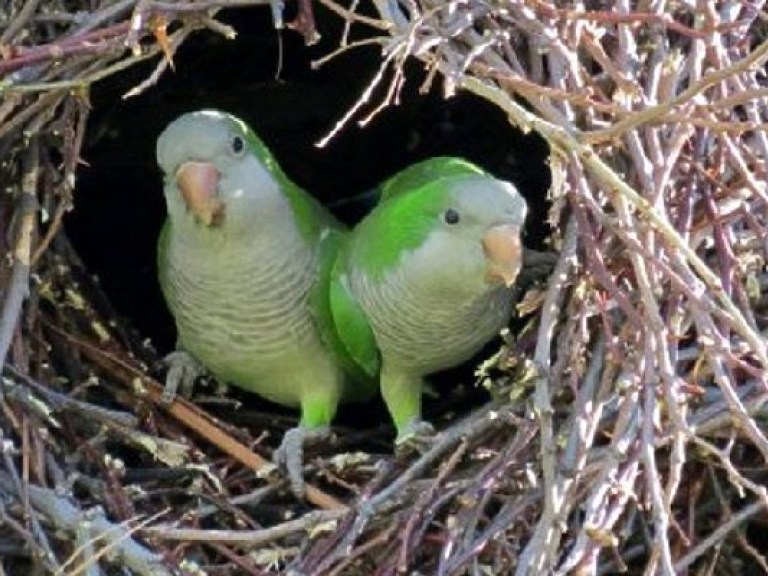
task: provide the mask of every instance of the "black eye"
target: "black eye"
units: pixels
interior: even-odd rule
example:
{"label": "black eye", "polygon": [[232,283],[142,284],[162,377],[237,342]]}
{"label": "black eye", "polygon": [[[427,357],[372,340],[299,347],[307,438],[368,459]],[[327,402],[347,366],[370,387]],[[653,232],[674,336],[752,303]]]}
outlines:
{"label": "black eye", "polygon": [[236,155],[243,151],[244,147],[244,143],[243,139],[239,136],[235,136],[232,140],[231,144],[232,150]]}
{"label": "black eye", "polygon": [[447,208],[443,214],[443,218],[446,223],[451,225],[459,223],[460,217],[459,212],[452,208]]}

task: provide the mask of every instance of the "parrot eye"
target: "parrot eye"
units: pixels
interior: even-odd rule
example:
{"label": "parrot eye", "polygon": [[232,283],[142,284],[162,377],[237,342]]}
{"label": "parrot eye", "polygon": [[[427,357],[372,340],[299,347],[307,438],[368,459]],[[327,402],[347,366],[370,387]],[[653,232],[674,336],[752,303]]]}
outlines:
{"label": "parrot eye", "polygon": [[242,152],[244,148],[244,143],[243,139],[239,136],[235,136],[232,140],[231,144],[232,150],[236,155]]}
{"label": "parrot eye", "polygon": [[450,225],[456,224],[459,222],[460,218],[459,212],[452,208],[447,208],[443,214],[443,218],[446,223]]}

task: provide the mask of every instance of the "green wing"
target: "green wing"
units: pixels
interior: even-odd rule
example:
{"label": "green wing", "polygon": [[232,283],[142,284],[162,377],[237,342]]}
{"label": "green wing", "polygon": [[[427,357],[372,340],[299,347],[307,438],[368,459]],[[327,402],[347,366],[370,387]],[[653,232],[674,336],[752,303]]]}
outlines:
{"label": "green wing", "polygon": [[408,167],[384,182],[381,186],[381,200],[384,201],[400,195],[406,192],[412,191],[437,180],[448,177],[471,175],[482,175],[486,174],[481,168],[465,160],[454,157],[433,157]]}
{"label": "green wing", "polygon": [[357,301],[350,292],[347,283],[346,267],[347,263],[347,247],[344,247],[337,258],[331,274],[329,290],[329,301],[335,330],[338,338],[344,346],[346,352],[360,369],[370,378],[375,378],[378,374],[380,367],[380,357],[374,334],[365,313]]}
{"label": "green wing", "polygon": [[[358,390],[355,386],[348,388],[350,399],[368,397],[375,389],[375,378],[378,374],[378,352],[371,332],[364,315],[357,319],[347,313],[337,316],[338,298],[334,298],[338,283],[334,276],[335,264],[349,239],[349,232],[339,223],[334,220],[320,235],[318,251],[317,277],[309,295],[309,307],[321,338],[326,346],[332,350],[341,366],[358,387],[363,386]],[[373,363],[359,352],[360,344],[356,340],[360,319],[364,322],[369,333],[364,336],[371,339],[367,344],[373,347],[369,350],[375,355]],[[358,322],[351,327],[346,324],[352,320]]]}

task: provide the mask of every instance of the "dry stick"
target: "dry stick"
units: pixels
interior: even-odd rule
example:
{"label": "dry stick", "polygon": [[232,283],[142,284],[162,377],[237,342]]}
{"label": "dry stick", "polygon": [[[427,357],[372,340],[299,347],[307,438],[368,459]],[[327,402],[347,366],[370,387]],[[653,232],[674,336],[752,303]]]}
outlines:
{"label": "dry stick", "polygon": [[[143,61],[154,57],[161,49],[157,46],[151,46],[147,51],[138,56],[132,55],[116,62],[84,78],[74,78],[70,80],[65,80],[41,82],[18,85],[4,86],[0,92],[13,93],[23,93],[50,92],[44,96],[62,96],[61,92],[51,92],[52,91],[66,91],[87,88],[92,84]],[[7,126],[0,127],[0,132],[6,131]]]}
{"label": "dry stick", "polygon": [[603,411],[605,402],[597,398],[598,388],[605,366],[606,352],[605,334],[599,333],[592,349],[589,353],[589,361],[569,417],[569,422],[563,429],[570,428],[558,467],[572,475],[573,485],[578,478],[578,474],[584,470],[586,456],[597,432]]}
{"label": "dry stick", "polygon": [[[37,200],[37,191],[40,174],[40,141],[34,136],[25,157],[21,196],[15,212],[18,228],[13,255],[13,265],[11,278],[5,294],[0,321],[0,368],[5,365],[6,357],[15,333],[23,302],[28,293],[29,287],[30,261],[38,207]],[[0,385],[0,398],[2,395],[2,389]]]}
{"label": "dry stick", "polygon": [[164,71],[170,66],[172,66],[172,59],[179,47],[190,34],[195,31],[195,27],[185,27],[170,36],[168,49],[169,53],[162,52],[161,58],[153,72],[147,78],[137,85],[132,88],[122,96],[123,100],[140,95],[147,89],[155,85]]}
{"label": "dry stick", "polygon": [[[743,549],[747,555],[752,557],[762,570],[762,574],[768,574],[768,564],[763,556],[763,551],[758,551],[747,541],[746,534],[746,530],[739,530],[734,535],[734,539],[737,545]],[[730,495],[726,495],[714,470],[714,466],[710,465],[708,467],[709,476],[721,509],[721,515],[725,516],[729,519],[733,517],[733,511],[732,507],[729,503],[730,499]],[[734,551],[732,555],[738,554]],[[716,544],[716,548],[721,547]]]}
{"label": "dry stick", "polygon": [[[584,527],[567,559],[559,568],[556,574],[560,576],[571,574],[578,563],[580,548],[597,545],[593,535],[597,532],[608,534],[623,512],[626,501],[631,498],[633,478],[639,473],[638,466],[630,460],[624,472],[630,474],[628,480],[622,480],[621,473],[614,470],[626,456],[626,452],[634,438],[634,431],[626,435],[623,431],[627,423],[635,431],[637,427],[636,419],[619,417],[617,424],[611,436],[612,444],[608,449],[595,451],[590,456],[591,462],[600,463],[602,471],[590,482],[596,494],[603,494],[602,498],[610,499],[610,510],[595,516],[589,511],[595,510],[594,496],[587,500]],[[735,485],[751,491],[759,498],[766,498],[764,489],[744,478],[721,451],[711,444],[694,435],[693,441],[698,443],[702,449],[718,458]],[[714,428],[725,426],[730,423],[730,418],[718,418],[714,416],[718,410],[727,414],[727,405],[723,400],[714,405],[706,408],[704,412],[694,416],[689,424],[691,429],[696,429],[699,434],[714,433]],[[629,398],[622,402],[622,411],[637,412],[637,401]],[[657,436],[655,446],[657,450],[668,445],[673,439],[671,435]],[[748,403],[751,414],[758,410],[764,401],[759,400]],[[758,392],[759,385],[751,386],[751,393]],[[631,366],[627,366],[625,371],[630,372],[635,369]],[[600,523],[595,522],[595,518],[600,518]],[[620,440],[622,447],[616,445]]]}
{"label": "dry stick", "polygon": [[[705,346],[714,375],[715,380],[729,405],[732,416],[735,416],[735,422],[750,439],[761,453],[764,459],[768,462],[768,441],[755,420],[750,418],[743,404],[731,384],[732,379],[730,378],[721,356],[715,353],[725,348],[726,344],[721,337],[716,341],[714,346]],[[714,335],[714,326],[710,320],[709,332]],[[704,322],[706,318],[697,319],[697,323]]]}
{"label": "dry stick", "polygon": [[[740,530],[735,535],[736,542],[746,553],[749,556],[756,562],[762,571],[763,574],[768,574],[768,561],[764,555],[766,551],[758,549],[749,542],[746,534],[746,530]],[[733,513],[728,506],[729,514]],[[757,546],[761,546],[761,544],[756,544]],[[745,561],[745,565],[748,565]]]}
{"label": "dry stick", "polygon": [[401,50],[400,46],[396,46],[385,57],[379,69],[359,98],[327,134],[315,144],[316,147],[321,148],[325,147],[328,143],[346,125],[362,106],[368,103],[374,92],[376,87],[380,84],[392,60],[398,57]]}
{"label": "dry stick", "polygon": [[382,111],[391,105],[398,105],[400,93],[405,80],[403,68],[405,59],[408,53],[408,43],[403,48],[400,58],[397,58],[396,64],[393,68],[393,77],[390,81],[386,94],[378,105],[362,119],[357,122],[358,126],[363,127],[367,126]]}
{"label": "dry stick", "polygon": [[[425,543],[439,544],[444,544],[449,529],[443,521],[437,519],[438,515],[444,512],[449,515],[458,503],[462,502],[461,495],[467,490],[467,485],[473,483],[468,479],[460,481],[450,481],[445,484],[445,488],[436,495],[424,512],[419,525],[410,536],[411,553],[414,558],[426,556]],[[395,573],[399,573],[394,563],[390,562],[387,567],[392,569]],[[411,569],[416,569],[421,566],[414,563]],[[461,473],[460,470],[450,471],[450,474]],[[431,527],[433,530],[429,536],[427,532]],[[488,493],[488,500],[492,495]]]}
{"label": "dry stick", "polygon": [[567,125],[568,121],[564,117],[552,104],[551,100],[570,100],[572,104],[584,107],[589,105],[607,112],[614,112],[617,108],[615,104],[596,103],[591,101],[587,95],[581,94],[564,93],[561,89],[548,86],[542,86],[527,78],[518,76],[511,71],[501,73],[488,65],[478,62],[472,66],[473,72],[477,75],[494,79],[511,92],[523,95],[531,106],[535,110],[544,118],[557,125]]}
{"label": "dry stick", "polygon": [[[585,524],[580,535],[585,538],[584,563],[591,567],[581,573],[586,574],[597,574],[597,563],[603,550],[607,547],[616,559],[619,566],[623,565],[624,549],[620,554],[616,549],[620,543],[618,538],[614,538],[613,530],[617,523],[628,515],[627,505],[636,503],[635,486],[641,474],[639,458],[632,458],[621,467],[617,468],[610,477],[593,481],[593,485],[600,481],[604,481],[607,487],[605,500],[599,513],[600,524]],[[575,571],[562,568],[557,571],[555,576],[570,576]],[[624,521],[624,526],[630,525],[632,519]],[[643,553],[647,551],[644,546]]]}
{"label": "dry stick", "polygon": [[[768,440],[754,420],[749,417],[730,380],[727,376],[722,357],[730,349],[729,342],[717,329],[711,317],[705,314],[695,306],[690,306],[696,324],[700,341],[707,355],[715,375],[715,380],[729,406],[738,426],[747,434],[767,462],[768,460]],[[678,267],[683,284],[694,285],[694,280],[690,271],[682,267]],[[765,386],[765,375],[760,379]]]}
{"label": "dry stick", "polygon": [[[342,46],[323,56],[311,62],[311,66],[312,70],[317,70],[340,55],[358,47],[375,45],[382,46],[387,46],[382,37],[375,37],[373,38],[367,38],[355,41],[350,44]],[[338,200],[336,202],[345,202],[348,200]]]}
{"label": "dry stick", "polygon": [[[661,116],[648,124],[655,126],[667,126],[674,123],[684,126],[707,128],[714,132],[734,132],[740,135],[747,131],[758,132],[768,132],[768,123],[760,122],[754,122],[750,120],[744,121],[729,121],[715,120],[713,115],[709,115],[705,118],[691,116],[686,112],[684,116],[679,113],[675,113]],[[670,162],[667,168],[674,169],[678,167],[673,162]]]}
{"label": "dry stick", "polygon": [[22,402],[29,406],[41,402],[32,395],[26,385],[38,392],[50,405],[52,410],[68,411],[86,418],[125,427],[134,428],[138,425],[138,418],[132,414],[108,409],[75,399],[67,395],[57,392],[22,373],[9,364],[3,368],[13,374],[14,378],[21,380],[26,386],[19,385],[14,382],[8,391],[8,398]]}
{"label": "dry stick", "polygon": [[354,12],[355,2],[349,10],[341,6],[332,0],[318,0],[319,3],[338,15],[344,20],[347,27],[352,23],[361,23],[374,28],[384,31],[388,31],[393,27],[393,23],[379,19],[371,18]]}
{"label": "dry stick", "polygon": [[[668,535],[671,514],[667,508],[665,500],[658,466],[656,462],[655,439],[655,421],[658,415],[658,403],[655,397],[656,392],[654,382],[645,381],[642,390],[643,395],[642,399],[643,409],[641,456],[644,466],[646,489],[650,497],[654,531],[654,545],[651,549],[650,557],[646,564],[646,574],[656,574],[656,565],[660,556],[661,562],[661,573],[670,576],[674,575],[671,550]],[[650,357],[644,368],[649,371],[653,371]],[[653,351],[648,349],[648,356],[653,356]],[[673,412],[676,407],[670,407]]]}
{"label": "dry stick", "polygon": [[[53,110],[66,95],[61,92],[50,92],[50,93],[42,95],[31,105],[27,105],[19,99],[19,108],[24,104],[24,109],[20,111],[11,119],[0,124],[0,140],[20,130],[23,125],[37,114],[46,110]],[[8,102],[12,101],[9,97]]]}
{"label": "dry stick", "polygon": [[371,550],[381,545],[390,543],[397,525],[393,523],[390,527],[359,546],[350,553],[346,555],[344,559],[340,561],[338,565],[331,570],[321,572],[317,572],[326,576],[335,576],[343,574],[344,569],[351,565],[354,561],[363,556]]}
{"label": "dry stick", "polygon": [[[62,61],[69,57],[83,54],[102,53],[110,46],[108,40],[115,40],[128,31],[128,23],[121,23],[104,30],[97,31],[90,35],[71,39],[26,49],[16,56],[0,62],[0,76],[25,67],[50,61]],[[10,87],[2,86],[0,93]]]}
{"label": "dry stick", "polygon": [[[725,132],[718,132],[718,140],[723,143],[723,148],[728,152],[731,162],[729,167],[742,177],[748,187],[754,192],[766,203],[768,203],[768,192],[765,184],[756,180],[753,172],[747,164],[730,134]],[[708,117],[714,120],[714,116],[709,113]]]}
{"label": "dry stick", "polygon": [[[351,527],[354,521],[354,515],[350,513],[343,520],[335,531],[327,537],[321,540],[315,545],[294,564],[287,568],[298,574],[312,573],[325,574],[332,574],[337,570],[329,571],[329,567],[339,558],[339,551],[344,541],[344,537]],[[363,486],[360,498],[367,498],[378,490],[391,476],[396,467],[392,459],[380,461],[373,477]],[[360,554],[360,546],[347,555],[341,563],[350,562]],[[395,526],[391,524],[390,529]]]}
{"label": "dry stick", "polygon": [[[768,98],[768,88],[756,87],[736,92],[726,97],[700,105],[714,113],[720,110],[732,109],[746,104],[759,99]],[[682,121],[690,121],[692,118],[678,118]],[[748,122],[734,124],[750,125]]]}
{"label": "dry stick", "polygon": [[252,492],[229,498],[224,502],[228,508],[223,508],[223,506],[216,503],[204,505],[195,510],[195,519],[203,519],[218,513],[224,510],[240,507],[253,507],[259,504],[267,497],[274,494],[279,487],[275,485],[270,485],[250,491]]}
{"label": "dry stick", "polygon": [[[426,470],[458,443],[471,440],[482,434],[502,421],[498,414],[504,407],[494,403],[487,406],[444,431],[439,435],[435,444],[417,460],[388,487],[366,501],[360,503],[360,515],[363,517],[374,513],[396,495],[410,483],[426,472]],[[369,518],[365,518],[366,523]]]}
{"label": "dry stick", "polygon": [[[709,436],[716,437],[720,431],[732,424],[729,404],[720,390],[721,399],[711,402],[697,411],[690,419],[689,427],[700,436]],[[766,416],[768,409],[764,406],[768,403],[768,399],[762,392],[762,385],[755,381],[751,381],[739,387],[738,396],[743,405],[746,412],[752,417]]]}
{"label": "dry stick", "polygon": [[63,218],[71,206],[70,201],[62,200],[56,207],[51,223],[48,227],[44,236],[35,249],[31,259],[31,266],[34,267],[39,261],[53,240],[60,230],[63,222]]}
{"label": "dry stick", "polygon": [[247,550],[258,548],[275,541],[302,532],[311,532],[324,524],[334,523],[347,513],[343,508],[332,510],[318,510],[310,512],[297,519],[284,522],[272,527],[258,530],[215,530],[176,528],[160,525],[146,528],[141,531],[148,536],[161,540],[212,542],[223,544],[232,544]]}
{"label": "dry stick", "polygon": [[534,356],[534,362],[539,373],[535,386],[534,399],[534,409],[539,420],[541,435],[541,453],[544,488],[543,510],[535,531],[522,553],[516,571],[517,575],[545,573],[551,569],[554,563],[553,551],[557,548],[561,527],[560,511],[562,504],[562,494],[558,493],[558,483],[555,461],[557,450],[555,442],[552,417],[553,411],[549,388],[551,347],[553,334],[561,310],[566,285],[575,256],[578,244],[578,230],[575,219],[570,219],[565,232],[563,248],[551,277],[542,308],[540,326]]}
{"label": "dry stick", "polygon": [[116,20],[131,9],[137,0],[120,0],[115,3],[105,7],[99,11],[89,13],[85,21],[75,31],[70,34],[65,35],[64,39],[65,41],[77,39],[108,22]]}

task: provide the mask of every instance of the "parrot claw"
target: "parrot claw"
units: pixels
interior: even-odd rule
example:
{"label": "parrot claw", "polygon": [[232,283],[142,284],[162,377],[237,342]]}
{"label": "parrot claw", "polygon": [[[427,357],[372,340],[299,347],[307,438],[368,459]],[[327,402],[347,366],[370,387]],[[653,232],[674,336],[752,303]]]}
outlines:
{"label": "parrot claw", "polygon": [[169,369],[166,376],[165,385],[161,398],[161,402],[165,405],[172,403],[176,396],[178,391],[182,397],[187,398],[191,396],[195,380],[205,373],[205,369],[190,353],[179,350],[169,354],[160,362]]}
{"label": "parrot claw", "polygon": [[435,429],[430,423],[420,420],[415,420],[407,425],[401,432],[395,442],[395,451],[398,456],[409,454],[414,452],[423,453],[433,446],[437,436]]}
{"label": "parrot claw", "polygon": [[328,440],[332,435],[330,428],[326,426],[315,428],[306,428],[301,425],[286,432],[280,445],[274,454],[273,458],[278,467],[287,475],[291,489],[295,496],[300,499],[304,498],[305,490],[303,474],[304,450],[304,445],[321,441]]}

